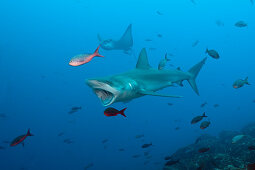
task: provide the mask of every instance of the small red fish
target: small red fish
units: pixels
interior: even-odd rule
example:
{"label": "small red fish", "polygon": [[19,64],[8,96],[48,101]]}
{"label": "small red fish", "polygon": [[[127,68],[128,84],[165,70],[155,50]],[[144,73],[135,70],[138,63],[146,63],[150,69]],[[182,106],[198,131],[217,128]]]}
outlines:
{"label": "small red fish", "polygon": [[107,116],[118,116],[116,115],[120,114],[125,117],[126,117],[126,114],[125,116],[124,111],[127,109],[125,108],[119,111],[117,109],[110,107],[108,108],[104,111],[104,115]]}
{"label": "small red fish", "polygon": [[[11,143],[10,146],[15,146],[21,143],[25,140],[27,136],[34,136],[34,135],[30,133],[30,129],[29,128],[27,134],[16,137]],[[23,145],[24,147],[24,142]]]}
{"label": "small red fish", "polygon": [[99,54],[99,49],[100,45],[99,45],[93,54],[82,54],[75,56],[70,60],[69,65],[74,66],[79,66],[89,62],[95,57],[97,56],[100,57],[105,57]]}
{"label": "small red fish", "polygon": [[206,148],[201,148],[197,151],[200,153],[204,153],[210,150],[210,148],[208,147]]}

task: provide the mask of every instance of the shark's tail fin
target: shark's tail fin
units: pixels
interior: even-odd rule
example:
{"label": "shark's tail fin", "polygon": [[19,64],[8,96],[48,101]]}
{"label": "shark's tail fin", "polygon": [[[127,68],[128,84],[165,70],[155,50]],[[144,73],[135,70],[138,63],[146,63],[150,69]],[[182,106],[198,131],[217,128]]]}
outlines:
{"label": "shark's tail fin", "polygon": [[204,59],[195,65],[188,71],[191,75],[191,76],[188,80],[188,81],[192,88],[196,93],[198,96],[199,94],[198,90],[195,80],[198,74],[205,62],[207,58],[204,58]]}

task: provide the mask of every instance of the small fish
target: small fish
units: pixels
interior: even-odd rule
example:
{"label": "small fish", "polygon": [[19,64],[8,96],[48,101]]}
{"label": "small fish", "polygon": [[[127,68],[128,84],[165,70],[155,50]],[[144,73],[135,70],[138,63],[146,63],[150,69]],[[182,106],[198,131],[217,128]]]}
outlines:
{"label": "small fish", "polygon": [[253,100],[253,103],[255,103],[255,100]]}
{"label": "small fish", "polygon": [[218,20],[217,19],[216,24],[217,26],[222,27],[224,26],[224,23],[222,21]]}
{"label": "small fish", "polygon": [[174,104],[172,103],[166,103],[170,106],[172,106]]}
{"label": "small fish", "polygon": [[59,136],[63,136],[64,134],[64,132],[61,132],[57,135]]}
{"label": "small fish", "polygon": [[144,136],[144,134],[140,134],[135,136],[136,139],[143,138]]}
{"label": "small fish", "polygon": [[81,110],[82,109],[81,105],[80,107],[75,106],[71,108],[71,110],[76,111]]}
{"label": "small fish", "polygon": [[217,51],[212,49],[210,50],[206,49],[206,53],[210,56],[215,59],[219,59],[220,57]]}
{"label": "small fish", "polygon": [[214,104],[213,107],[217,108],[218,106],[219,108],[219,104]]}
{"label": "small fish", "polygon": [[250,85],[252,85],[248,82],[248,78],[247,76],[244,80],[240,79],[236,80],[233,84],[233,88],[237,89],[244,86],[245,84]]}
{"label": "small fish", "polygon": [[235,26],[241,28],[243,27],[247,27],[249,25],[243,21],[239,21],[235,23]]}
{"label": "small fish", "polygon": [[106,139],[102,140],[102,142],[103,144],[109,141],[107,140],[109,139]]}
{"label": "small fish", "polygon": [[71,114],[75,113],[82,109],[82,107],[79,107],[75,106],[73,107],[72,107],[70,111],[67,113]]}
{"label": "small fish", "polygon": [[198,45],[199,41],[200,40],[196,40],[192,45],[192,47],[196,47]]}
{"label": "small fish", "polygon": [[163,13],[159,11],[157,11],[155,12],[159,15],[163,15]]}
{"label": "small fish", "polygon": [[179,162],[179,160],[173,161],[175,160],[170,160],[164,164],[166,165],[164,166],[171,166]]}
{"label": "small fish", "polygon": [[209,121],[205,121],[201,123],[200,128],[201,129],[206,129],[210,124],[210,122]]}
{"label": "small fish", "polygon": [[158,34],[156,35],[160,38],[162,38],[162,34]]}
{"label": "small fish", "polygon": [[72,114],[78,112],[75,110],[70,110],[68,113],[68,114]]}
{"label": "small fish", "polygon": [[142,155],[137,154],[135,155],[133,155],[132,158],[138,158]]}
{"label": "small fish", "polygon": [[1,113],[0,116],[0,118],[6,118],[7,116],[5,114]]}
{"label": "small fish", "polygon": [[202,116],[197,116],[195,117],[191,120],[191,124],[193,124],[197,123],[203,119],[205,117],[209,117],[205,115],[205,111]]}
{"label": "small fish", "polygon": [[181,129],[179,128],[181,127],[176,127],[175,129],[176,131]]}
{"label": "small fish", "polygon": [[125,108],[119,111],[117,109],[110,107],[108,108],[104,111],[104,115],[109,117],[110,116],[118,116],[116,115],[120,114],[125,117],[127,116],[124,114],[124,111],[127,109]]}
{"label": "small fish", "polygon": [[0,145],[0,150],[4,150],[6,148],[1,146]]}
{"label": "small fish", "polygon": [[150,42],[153,40],[151,39],[145,39],[145,41]]}
{"label": "small fish", "polygon": [[84,170],[86,170],[94,166],[94,164],[92,163],[90,163],[84,167]]}
{"label": "small fish", "polygon": [[172,159],[172,157],[171,156],[167,156],[163,159],[168,160]]}
{"label": "small fish", "polygon": [[66,139],[64,139],[64,143],[69,144],[75,143],[69,138]]}
{"label": "small fish", "polygon": [[207,106],[207,102],[205,102],[201,104],[200,107],[203,108],[206,104]]}
{"label": "small fish", "polygon": [[9,141],[1,141],[6,144],[12,143]]}
{"label": "small fish", "polygon": [[144,144],[140,147],[144,148],[147,148],[153,145],[151,144],[153,143],[148,143],[150,144]]}
{"label": "small fish", "polygon": [[28,129],[27,134],[16,137],[11,143],[10,146],[12,147],[17,145],[21,143],[22,143],[24,147],[24,140],[29,136],[34,136],[34,135],[30,133],[30,129]]}
{"label": "small fish", "polygon": [[104,145],[104,149],[107,149],[109,147],[106,145]]}
{"label": "small fish", "polygon": [[197,151],[200,153],[204,153],[209,151],[211,149],[208,147],[204,147],[206,148],[201,148]]}
{"label": "small fish", "polygon": [[165,58],[161,60],[158,66],[158,70],[161,70],[165,68],[163,67],[165,67],[167,62],[171,60],[167,58],[167,52],[165,55]]}
{"label": "small fish", "polygon": [[250,145],[252,146],[248,146],[248,149],[251,151],[255,150],[255,145]]}
{"label": "small fish", "polygon": [[79,66],[89,62],[95,57],[105,57],[99,54],[99,49],[100,45],[99,45],[93,54],[83,54],[77,55],[72,58],[69,63],[69,65],[74,66]]}
{"label": "small fish", "polygon": [[119,151],[122,152],[126,150],[124,148],[120,148]]}
{"label": "small fish", "polygon": [[253,2],[255,1],[251,0],[250,1],[252,5],[255,3]]}
{"label": "small fish", "polygon": [[237,135],[232,138],[232,142],[233,144],[236,143],[242,139],[244,139],[242,138],[246,135]]}

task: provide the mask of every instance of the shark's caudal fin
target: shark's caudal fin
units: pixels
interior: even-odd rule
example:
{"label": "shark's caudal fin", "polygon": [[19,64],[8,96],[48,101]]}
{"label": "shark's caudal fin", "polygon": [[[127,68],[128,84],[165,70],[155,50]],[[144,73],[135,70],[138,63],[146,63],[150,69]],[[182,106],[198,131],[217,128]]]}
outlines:
{"label": "shark's caudal fin", "polygon": [[199,94],[199,93],[195,80],[197,76],[203,65],[204,65],[207,58],[204,58],[204,59],[195,65],[188,71],[191,75],[190,79],[188,79],[188,81],[192,88],[196,93],[198,96]]}
{"label": "shark's caudal fin", "polygon": [[145,48],[143,48],[140,53],[139,56],[136,66],[137,69],[150,69],[151,67],[149,64],[147,56],[147,53]]}
{"label": "shark's caudal fin", "polygon": [[120,45],[121,44],[125,44],[131,47],[133,44],[132,29],[132,24],[130,24],[123,35],[122,36],[119,40]]}

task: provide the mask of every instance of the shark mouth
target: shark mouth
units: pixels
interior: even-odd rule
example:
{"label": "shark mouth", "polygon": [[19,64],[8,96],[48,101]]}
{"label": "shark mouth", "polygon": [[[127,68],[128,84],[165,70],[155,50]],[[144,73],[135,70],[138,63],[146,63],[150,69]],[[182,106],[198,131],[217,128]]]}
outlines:
{"label": "shark mouth", "polygon": [[96,80],[87,80],[87,82],[86,82],[92,89],[97,96],[100,100],[103,105],[104,106],[108,106],[115,102],[117,95],[118,97],[119,92],[108,84],[108,83],[102,81]]}

